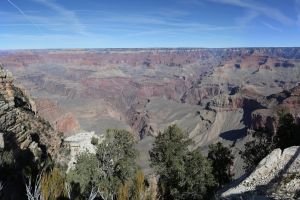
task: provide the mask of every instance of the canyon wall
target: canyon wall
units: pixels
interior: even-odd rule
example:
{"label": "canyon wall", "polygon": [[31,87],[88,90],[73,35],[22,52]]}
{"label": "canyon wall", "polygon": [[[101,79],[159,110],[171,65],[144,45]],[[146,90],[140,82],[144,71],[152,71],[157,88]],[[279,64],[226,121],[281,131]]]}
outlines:
{"label": "canyon wall", "polygon": [[[70,136],[82,129],[88,131],[94,131],[98,134],[102,134],[107,128],[124,128],[133,132],[140,138],[156,134],[170,124],[177,123],[195,139],[198,145],[204,145],[220,139],[234,140],[244,134],[247,128],[269,127],[275,129],[276,123],[274,108],[279,104],[267,97],[296,87],[300,80],[300,48],[263,48],[221,49],[182,49],[110,49],[36,50],[0,51],[0,62],[15,74],[17,83],[23,86],[32,95],[36,102],[37,113],[49,120],[56,129]],[[284,102],[280,102],[280,106],[292,110],[299,105],[295,96],[291,95]],[[232,119],[228,122],[224,117]]]}
{"label": "canyon wall", "polygon": [[13,82],[13,77],[11,72],[4,70],[0,65],[0,130],[2,137],[2,146],[7,150],[11,150],[14,154],[15,158],[24,151],[30,151],[35,160],[41,162],[49,155],[53,158],[57,158],[62,144],[62,135],[53,129],[48,122],[36,114],[34,109],[35,105],[31,98],[29,96],[25,95],[23,90],[15,86]]}

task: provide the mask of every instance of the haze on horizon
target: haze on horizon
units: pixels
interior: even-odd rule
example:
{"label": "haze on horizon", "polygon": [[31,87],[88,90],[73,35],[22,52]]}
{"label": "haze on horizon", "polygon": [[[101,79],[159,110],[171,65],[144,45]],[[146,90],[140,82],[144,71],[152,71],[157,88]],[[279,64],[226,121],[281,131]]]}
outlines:
{"label": "haze on horizon", "polygon": [[140,1],[136,0],[105,0],[101,1],[91,0],[1,0],[0,5],[0,49],[25,49],[66,48],[136,48],[159,47],[279,47],[283,46],[288,47],[300,46],[300,0],[288,0],[284,1],[264,0],[165,0]]}

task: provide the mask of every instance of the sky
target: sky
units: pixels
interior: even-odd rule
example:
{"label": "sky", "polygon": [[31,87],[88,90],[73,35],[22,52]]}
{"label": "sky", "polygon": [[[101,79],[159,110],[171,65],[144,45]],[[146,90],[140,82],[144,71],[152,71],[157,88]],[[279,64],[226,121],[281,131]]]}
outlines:
{"label": "sky", "polygon": [[0,0],[0,49],[36,49],[59,48],[139,48],[172,47],[202,47],[213,48],[236,47],[300,47],[300,0]]}

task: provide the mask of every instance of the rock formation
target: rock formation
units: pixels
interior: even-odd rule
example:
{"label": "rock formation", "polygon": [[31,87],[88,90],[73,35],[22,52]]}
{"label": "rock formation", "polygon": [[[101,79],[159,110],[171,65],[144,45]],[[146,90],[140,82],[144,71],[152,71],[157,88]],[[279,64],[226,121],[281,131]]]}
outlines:
{"label": "rock formation", "polygon": [[[73,134],[74,130],[78,130],[77,124],[83,129],[89,131],[98,131],[105,127],[119,125],[118,127],[126,128],[140,135],[155,134],[161,130],[162,124],[168,124],[159,122],[168,121],[163,118],[158,119],[156,124],[152,123],[151,117],[157,117],[153,110],[146,109],[141,112],[131,112],[131,108],[140,102],[157,98],[180,103],[173,110],[175,116],[182,105],[197,105],[201,111],[209,104],[216,112],[234,112],[239,109],[243,109],[249,106],[250,101],[245,102],[246,99],[255,101],[266,96],[278,93],[295,87],[300,80],[299,60],[300,56],[299,48],[265,48],[199,49],[193,49],[94,49],[58,50],[5,52],[0,55],[0,61],[5,64],[14,74],[17,80],[23,84],[36,99],[47,99],[48,101],[37,102],[37,111],[57,128],[64,131],[68,134]],[[256,113],[253,118],[256,121],[252,128],[260,126],[267,122],[258,122],[260,113]],[[62,112],[52,112],[57,108],[53,108],[49,102],[53,102],[58,108],[63,108]],[[183,124],[183,129],[192,129],[189,124]],[[239,119],[248,123],[250,118],[247,111],[247,120]],[[107,110],[114,110],[112,116]],[[263,116],[262,121],[270,121],[270,119],[265,120]],[[182,119],[178,118],[171,121],[180,120]],[[236,128],[232,124],[232,129]]]}
{"label": "rock formation", "polygon": [[[93,132],[83,132],[67,137],[64,141],[66,145],[69,148],[70,154],[68,166],[67,172],[68,171],[73,168],[76,162],[76,159],[79,154],[88,152],[94,154],[96,153],[96,146],[104,140],[104,137],[100,137]],[[92,139],[96,140],[97,144],[94,144],[93,143]]]}
{"label": "rock formation", "polygon": [[38,115],[49,121],[56,131],[62,132],[65,136],[69,136],[73,134],[76,134],[80,129],[80,125],[77,119],[74,115],[73,113],[64,111],[58,104],[57,102],[54,102],[45,97],[35,98],[36,106],[37,111],[38,109]]}
{"label": "rock formation", "polygon": [[3,97],[10,105],[10,106],[14,106],[14,98],[13,83],[12,85],[13,80],[12,73],[8,71],[4,70],[2,65],[0,65],[0,93]]}
{"label": "rock formation", "polygon": [[274,133],[276,133],[276,129],[278,125],[279,121],[279,117],[280,113],[284,112],[285,113],[291,113],[295,118],[298,122],[300,118],[299,114],[300,110],[300,85],[299,85],[289,90],[286,90],[280,93],[270,95],[261,100],[260,99],[261,104],[265,106],[265,108],[263,109],[259,109],[255,110],[252,114],[251,124],[251,128],[255,130],[261,128],[266,128]]}
{"label": "rock formation", "polygon": [[53,129],[47,121],[36,115],[33,109],[32,100],[27,96],[24,93],[21,89],[14,86],[13,81],[12,74],[1,67],[0,72],[0,132],[3,133],[3,141],[5,148],[12,150],[17,155],[19,151],[26,150],[30,150],[36,160],[41,161],[48,154],[55,158],[57,157],[62,143],[61,135]]}
{"label": "rock formation", "polygon": [[276,149],[271,152],[267,157],[263,159],[252,173],[247,177],[242,180],[238,185],[233,187],[222,193],[221,197],[224,199],[300,199],[300,147],[294,146],[295,147],[290,147],[284,150]]}

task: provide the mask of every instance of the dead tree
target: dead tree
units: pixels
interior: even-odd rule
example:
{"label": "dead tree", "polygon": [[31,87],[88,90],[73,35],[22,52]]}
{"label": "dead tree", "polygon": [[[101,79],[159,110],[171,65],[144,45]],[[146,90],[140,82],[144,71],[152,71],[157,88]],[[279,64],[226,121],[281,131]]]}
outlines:
{"label": "dead tree", "polygon": [[26,188],[26,192],[27,198],[29,200],[43,200],[41,194],[41,175],[38,175],[36,179],[35,184],[36,185],[32,186],[31,178],[29,178],[28,184],[25,184]]}
{"label": "dead tree", "polygon": [[93,200],[97,197],[98,193],[99,193],[97,188],[93,187],[90,193],[88,200]]}

